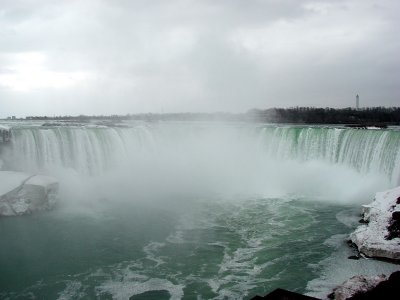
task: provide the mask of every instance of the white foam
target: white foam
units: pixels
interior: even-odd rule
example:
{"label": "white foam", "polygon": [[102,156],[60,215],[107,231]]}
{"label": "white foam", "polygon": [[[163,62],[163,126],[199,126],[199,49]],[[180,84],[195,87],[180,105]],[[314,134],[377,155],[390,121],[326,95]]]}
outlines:
{"label": "white foam", "polygon": [[344,210],[336,214],[336,219],[343,224],[350,228],[353,228],[355,227],[360,224],[358,222],[360,218],[359,213],[359,211],[356,211],[353,209],[349,210]]}
{"label": "white foam", "polygon": [[343,243],[346,239],[348,236],[348,234],[337,234],[332,236],[326,240],[325,240],[323,244],[331,247],[336,249],[343,245]]}
{"label": "white foam", "polygon": [[155,252],[159,250],[161,248],[165,246],[165,243],[155,242],[151,242],[143,248],[143,250],[146,254],[146,258],[151,261],[155,262],[157,267],[160,265],[165,263],[165,261],[156,255]]}
{"label": "white foam", "polygon": [[167,242],[175,244],[181,244],[185,243],[184,236],[184,232],[182,230],[178,230],[168,236],[166,239]]}
{"label": "white foam", "polygon": [[61,300],[78,299],[83,297],[83,295],[80,291],[80,290],[82,286],[81,282],[77,281],[68,281],[64,290],[58,294],[60,296],[56,299]]}
{"label": "white foam", "polygon": [[178,300],[182,298],[184,294],[183,291],[183,285],[177,284],[177,285],[165,279],[152,278],[142,282],[132,282],[124,280],[122,281],[114,281],[110,280],[102,284],[96,289],[96,293],[97,297],[106,294],[110,294],[113,299],[120,300],[125,300],[130,298],[131,296],[141,294],[149,291],[166,290],[171,294],[170,300]]}

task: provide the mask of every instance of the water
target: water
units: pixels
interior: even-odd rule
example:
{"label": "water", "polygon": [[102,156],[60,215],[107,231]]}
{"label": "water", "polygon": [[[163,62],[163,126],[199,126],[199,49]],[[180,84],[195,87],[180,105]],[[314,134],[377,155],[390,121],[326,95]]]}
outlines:
{"label": "water", "polygon": [[103,211],[91,217],[60,212],[43,214],[25,218],[13,218],[1,219],[2,246],[0,252],[2,270],[0,280],[3,286],[3,295],[24,299],[29,295],[34,295],[38,298],[68,298],[80,296],[104,299],[124,299],[151,290],[167,291],[172,297],[189,299],[200,296],[204,299],[241,298],[265,293],[276,287],[284,287],[303,292],[308,281],[316,276],[312,265],[328,257],[332,249],[320,242],[335,234],[347,232],[349,228],[338,223],[335,216],[343,207],[294,200],[270,199],[240,199],[201,201],[187,205],[183,200],[170,203],[169,209],[148,205],[105,206]]}
{"label": "water", "polygon": [[[60,200],[55,210],[26,217],[0,218],[0,299],[80,299],[249,299],[257,294],[263,295],[279,287],[323,297],[335,283],[359,272],[389,272],[395,267],[379,262],[372,269],[367,267],[368,262],[348,262],[346,257],[352,254],[345,244],[346,237],[357,225],[360,204],[370,202],[375,192],[396,185],[400,170],[400,132],[393,130],[363,130],[314,127],[273,126],[236,124],[232,125],[191,123],[183,124],[160,123],[156,124],[132,124],[128,129],[93,126],[55,126],[41,127],[34,124],[23,124],[13,129],[13,144],[2,152],[3,169],[22,170],[49,174],[58,177],[61,183]],[[345,269],[342,262],[353,267]]]}

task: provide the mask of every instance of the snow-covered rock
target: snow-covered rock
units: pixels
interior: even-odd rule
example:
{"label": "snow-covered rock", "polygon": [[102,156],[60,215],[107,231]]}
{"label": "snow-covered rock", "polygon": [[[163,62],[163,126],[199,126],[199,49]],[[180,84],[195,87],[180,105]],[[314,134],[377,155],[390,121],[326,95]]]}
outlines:
{"label": "snow-covered rock", "polygon": [[363,220],[368,223],[358,227],[350,236],[351,241],[357,246],[359,251],[369,257],[385,258],[395,260],[400,260],[400,238],[387,238],[391,235],[387,228],[392,224],[392,216],[393,212],[400,211],[400,204],[397,204],[400,193],[400,187],[399,187],[383,192],[377,193],[375,199],[371,204],[363,206]]}
{"label": "snow-covered rock", "polygon": [[371,290],[377,286],[381,282],[387,279],[385,275],[382,275],[369,277],[358,275],[354,276],[346,281],[341,285],[334,289],[332,294],[330,297],[336,300],[344,300],[349,299],[357,294],[364,293]]}
{"label": "snow-covered rock", "polygon": [[0,216],[12,216],[29,214],[35,211],[49,209],[56,203],[58,192],[58,184],[57,180],[51,177],[40,175],[30,175],[25,173],[19,172],[0,171]]}

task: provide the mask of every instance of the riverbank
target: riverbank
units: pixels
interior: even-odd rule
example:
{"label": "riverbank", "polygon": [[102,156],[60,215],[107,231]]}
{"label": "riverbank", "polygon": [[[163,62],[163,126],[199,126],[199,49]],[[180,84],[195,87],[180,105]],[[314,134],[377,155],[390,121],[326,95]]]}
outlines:
{"label": "riverbank", "polygon": [[396,263],[400,263],[400,234],[399,225],[400,203],[400,187],[399,187],[383,192],[377,193],[374,201],[367,205],[363,205],[361,224],[350,236],[350,240],[357,248],[361,255],[374,258],[391,260]]}
{"label": "riverbank", "polygon": [[[349,259],[375,259],[387,261],[397,265],[400,264],[400,225],[399,221],[400,207],[400,187],[395,188],[387,191],[377,193],[373,202],[367,205],[363,205],[361,224],[350,236],[350,245],[355,247],[358,252],[356,256],[350,256]],[[339,300],[350,299],[397,299],[399,291],[400,281],[400,272],[396,271],[389,276],[383,274],[376,276],[368,276],[362,275],[354,276],[333,290],[333,292],[327,298]],[[400,270],[400,265],[397,269]]]}

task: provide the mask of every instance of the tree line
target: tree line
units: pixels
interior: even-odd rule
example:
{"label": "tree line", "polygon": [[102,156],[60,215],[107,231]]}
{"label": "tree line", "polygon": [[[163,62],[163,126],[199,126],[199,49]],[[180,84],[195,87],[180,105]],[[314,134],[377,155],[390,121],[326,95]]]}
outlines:
{"label": "tree line", "polygon": [[119,122],[127,120],[150,121],[240,121],[270,123],[316,124],[336,124],[359,125],[400,125],[400,107],[371,107],[358,109],[350,108],[343,108],[339,109],[335,108],[297,107],[285,108],[253,109],[246,112],[237,114],[221,112],[211,113],[151,113],[116,115],[101,115],[91,116],[87,115],[71,116],[30,116],[25,118],[29,120],[60,120],[67,121],[88,122],[92,120],[106,120],[110,122]]}
{"label": "tree line", "polygon": [[308,124],[344,124],[377,125],[381,124],[392,125],[400,125],[400,107],[371,107],[359,109],[349,108],[338,109],[332,108],[299,107],[298,107],[292,108],[277,108],[262,110],[255,109],[248,112],[254,119],[262,122],[283,123]]}

